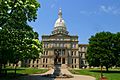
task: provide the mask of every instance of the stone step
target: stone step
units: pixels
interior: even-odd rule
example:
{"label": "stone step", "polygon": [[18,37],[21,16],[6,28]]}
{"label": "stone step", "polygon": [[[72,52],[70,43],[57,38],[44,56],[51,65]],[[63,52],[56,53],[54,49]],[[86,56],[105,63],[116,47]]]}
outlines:
{"label": "stone step", "polygon": [[61,67],[61,69],[66,69],[67,67],[67,65],[66,64],[62,64]]}

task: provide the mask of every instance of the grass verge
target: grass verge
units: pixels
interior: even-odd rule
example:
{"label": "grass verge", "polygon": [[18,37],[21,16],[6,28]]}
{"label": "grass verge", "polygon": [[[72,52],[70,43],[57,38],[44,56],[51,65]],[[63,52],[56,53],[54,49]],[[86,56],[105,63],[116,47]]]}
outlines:
{"label": "grass verge", "polygon": [[7,75],[6,73],[2,74],[0,74],[0,80],[16,80],[20,78],[22,76],[28,75],[31,74],[40,74],[44,73],[48,71],[47,69],[43,69],[31,68],[17,68],[16,72],[16,76],[14,72],[16,71],[14,70],[16,69],[11,68],[7,68],[3,70],[7,71]]}
{"label": "grass verge", "polygon": [[[70,73],[81,75],[87,75],[92,76],[96,78],[96,80],[99,80],[101,73],[100,69],[73,69],[68,71],[72,72]],[[110,69],[107,73],[104,69],[102,72],[104,77],[105,76],[108,80],[120,80],[120,70],[118,69]]]}

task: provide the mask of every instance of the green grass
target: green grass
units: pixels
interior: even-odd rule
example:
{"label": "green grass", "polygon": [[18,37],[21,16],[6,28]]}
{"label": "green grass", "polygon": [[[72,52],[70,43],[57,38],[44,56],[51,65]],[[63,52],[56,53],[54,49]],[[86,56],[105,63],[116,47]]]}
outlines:
{"label": "green grass", "polygon": [[14,74],[15,70],[14,68],[7,68],[3,70],[7,70],[7,74],[1,74],[0,76],[0,80],[11,80],[18,79],[22,76],[28,75],[31,74],[39,74],[44,73],[48,71],[47,69],[43,69],[31,68],[17,68],[16,73],[16,75]]}
{"label": "green grass", "polygon": [[48,70],[46,69],[40,69],[30,68],[26,68],[28,69],[18,70],[17,69],[17,73],[22,74],[20,73],[29,74],[39,74],[44,73]]}
{"label": "green grass", "polygon": [[[99,80],[101,73],[100,69],[80,69],[82,70],[78,69],[80,70],[74,69],[68,71],[72,72],[70,73],[82,75],[87,75],[92,76],[96,78],[96,80]],[[120,70],[118,69],[110,69],[107,73],[104,69],[103,71],[103,75],[106,77],[107,77],[108,80],[120,80]]]}

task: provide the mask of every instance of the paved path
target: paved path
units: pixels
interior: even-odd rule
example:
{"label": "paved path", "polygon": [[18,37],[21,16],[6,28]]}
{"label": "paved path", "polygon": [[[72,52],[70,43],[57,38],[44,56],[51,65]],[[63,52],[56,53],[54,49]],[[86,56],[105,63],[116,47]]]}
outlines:
{"label": "paved path", "polygon": [[65,78],[67,79],[63,78],[65,79],[61,78],[56,78],[56,79],[48,77],[49,78],[45,77],[41,77],[44,75],[49,74],[51,74],[55,71],[52,69],[47,72],[42,74],[33,74],[28,76],[22,77],[22,80],[96,80],[94,77],[82,75],[76,75],[71,73],[66,69],[61,69],[62,74],[68,74],[74,76],[74,78]]}
{"label": "paved path", "polygon": [[49,78],[45,77],[41,77],[44,75],[51,74],[55,71],[52,69],[51,69],[45,73],[41,74],[33,74],[26,76],[23,77],[19,80],[56,80],[53,78],[47,77]]}
{"label": "paved path", "polygon": [[74,78],[70,78],[62,79],[58,78],[60,79],[54,79],[57,80],[96,80],[94,77],[90,76],[80,75],[76,75],[71,73],[66,69],[61,69],[61,72],[64,74],[69,74],[73,76],[74,76]]}

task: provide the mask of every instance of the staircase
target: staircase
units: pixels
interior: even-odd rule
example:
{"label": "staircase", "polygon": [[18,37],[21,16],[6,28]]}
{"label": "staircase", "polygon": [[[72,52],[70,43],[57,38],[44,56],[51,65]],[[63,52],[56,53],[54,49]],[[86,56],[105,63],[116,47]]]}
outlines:
{"label": "staircase", "polygon": [[62,64],[61,67],[61,69],[66,69],[67,67],[67,65],[66,64]]}

